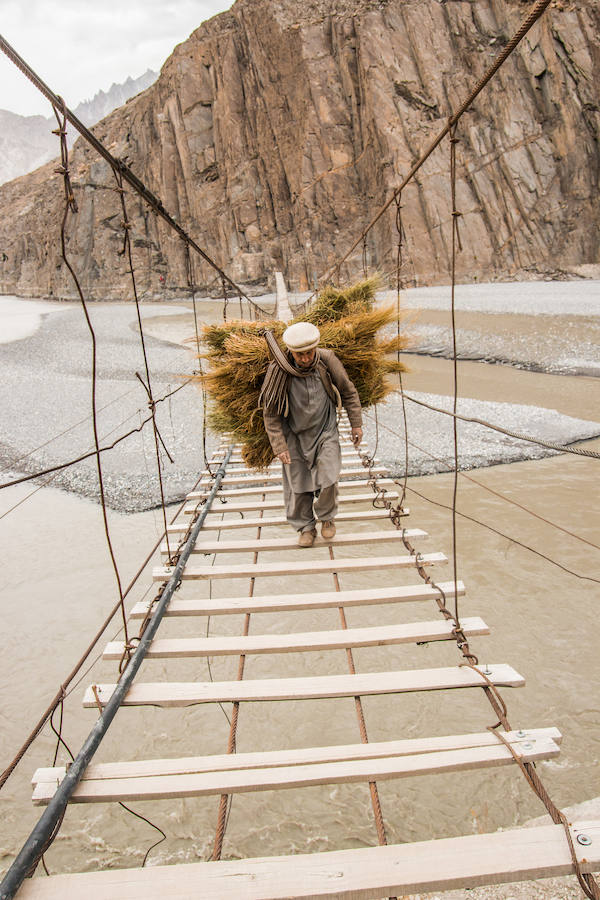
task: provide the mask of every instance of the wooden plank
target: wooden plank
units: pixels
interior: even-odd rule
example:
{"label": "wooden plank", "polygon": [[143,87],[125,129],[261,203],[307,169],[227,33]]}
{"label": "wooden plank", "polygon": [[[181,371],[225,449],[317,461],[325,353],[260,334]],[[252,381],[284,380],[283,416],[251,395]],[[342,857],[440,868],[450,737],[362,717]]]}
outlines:
{"label": "wooden plank", "polygon": [[[343,558],[337,559],[317,560],[304,557],[302,561],[286,561],[248,565],[200,566],[187,565],[182,574],[182,580],[264,577],[291,575],[323,574],[348,572],[387,568],[399,568],[416,567],[416,557],[412,555],[403,556]],[[419,555],[419,565],[424,566],[442,565],[447,563],[447,557],[441,553],[432,553]],[[153,581],[168,581],[173,572],[173,567],[155,567],[153,571]]]}
{"label": "wooden plank", "polygon": [[[331,900],[368,900],[417,893],[426,893],[573,874],[574,868],[562,825],[546,825],[536,827],[410,843],[307,854],[126,869],[114,869],[93,873],[59,875],[26,880],[19,892],[19,900],[106,900],[113,897],[125,897],[129,900],[185,900],[194,897],[210,900],[314,900],[322,897]],[[600,821],[574,822],[570,828],[578,860],[584,873],[593,872],[600,866]],[[592,840],[589,846],[579,845],[577,835],[585,834]]]}
{"label": "wooden plank", "polygon": [[[257,539],[230,541],[199,540],[192,549],[192,553],[199,554],[263,552],[270,551],[305,550],[299,547],[297,534],[293,532],[288,536],[280,538],[261,537]],[[338,533],[331,539],[325,540],[318,534],[314,546],[347,546],[390,542],[401,540],[403,535],[410,540],[422,540],[428,538],[428,533],[420,529],[409,529],[399,530],[392,527],[384,530],[349,533]],[[166,544],[161,544],[160,551],[164,554],[169,554],[174,548],[169,549]]]}
{"label": "wooden plank", "polygon": [[[346,607],[375,605],[402,602],[417,602],[434,600],[439,594],[434,588],[422,582],[416,585],[406,586],[388,586],[384,588],[321,592],[266,596],[260,595],[217,598],[182,599],[176,596],[172,599],[165,612],[165,616],[207,616],[235,614]],[[453,582],[437,582],[448,599],[465,595],[465,587],[463,581],[458,581],[456,593]],[[130,614],[132,618],[144,618],[152,601],[141,601],[133,607]]]}
{"label": "wooden plank", "polygon": [[[281,484],[258,487],[238,488],[233,488],[226,490],[221,490],[217,492],[217,498],[234,498],[239,496],[264,494],[281,493],[283,489]],[[364,488],[370,486],[369,480],[353,480],[346,482],[342,481],[338,483],[339,489],[351,489]],[[192,501],[202,499],[208,495],[211,489],[207,486],[205,490],[200,491],[196,490],[189,493],[186,497],[187,500]],[[377,485],[381,487],[392,488],[398,484],[393,478],[378,479]]]}
{"label": "wooden plank", "polygon": [[[214,504],[208,514],[221,514],[224,512],[243,512],[255,510],[282,509],[284,506],[283,499],[261,501],[237,502],[222,504]],[[372,502],[375,497],[374,491],[366,492],[352,494],[341,494],[338,498],[338,504],[365,502],[364,501]],[[184,507],[183,514],[187,515],[194,514],[197,510],[196,506]],[[391,500],[397,499],[399,495],[396,491],[390,491],[386,493],[386,498]]]}
{"label": "wooden plank", "polygon": [[[256,473],[258,470],[254,467],[248,467],[240,454],[233,454],[230,458],[228,465],[228,471],[233,471],[237,472],[242,469],[246,471]],[[341,450],[341,455],[342,463],[352,461],[357,464],[360,463],[360,456],[354,447],[345,445]],[[281,470],[281,464],[278,460],[274,460],[265,471],[272,471]],[[220,464],[224,458],[224,454],[218,458],[209,460],[211,467]],[[202,471],[203,476],[208,474],[208,469]]]}
{"label": "wooden plank", "polygon": [[[316,651],[412,643],[449,640],[453,639],[453,620],[436,619],[432,621],[351,629],[298,633],[239,636],[220,636],[193,638],[156,638],[150,643],[146,658],[176,658]],[[488,635],[490,629],[480,617],[467,617],[460,620],[465,636]],[[107,643],[102,658],[120,660],[124,651],[124,641],[116,641]]]}
{"label": "wooden plank", "polygon": [[[256,768],[218,772],[149,776],[138,778],[122,778],[80,782],[71,796],[70,802],[95,802],[168,799],[307,787],[316,785],[379,781],[429,774],[437,774],[517,764],[508,747],[497,741],[495,745],[410,755],[303,765]],[[513,745],[514,751],[525,762],[534,762],[559,756],[560,749],[552,740],[542,739]],[[56,789],[56,784],[41,781],[34,789],[32,801],[37,805],[46,805],[52,798]]]}
{"label": "wooden plank", "polygon": [[[225,485],[254,485],[264,483],[269,483],[282,480],[280,473],[265,473],[263,474],[250,476],[240,475],[239,476],[226,474],[222,482]],[[343,469],[341,473],[341,477],[347,477],[365,475],[366,468],[362,466]],[[387,474],[387,470],[378,466],[372,470],[374,474]]]}
{"label": "wooden plank", "polygon": [[[287,525],[287,519],[285,515],[276,516],[244,518],[240,517],[230,519],[218,520],[212,518],[205,520],[202,531],[217,530],[226,530],[244,528]],[[372,508],[354,512],[342,512],[337,514],[336,523],[347,521],[351,522],[377,519],[388,520],[390,515],[389,510]],[[174,535],[186,533],[190,526],[188,521],[168,525],[168,533]],[[403,517],[410,515],[410,509],[406,507],[399,513]]]}
{"label": "wooden plank", "polygon": [[[358,455],[355,445],[348,439],[344,436],[340,440],[342,456]],[[224,459],[228,447],[224,448],[220,448],[211,458],[210,462],[218,463]],[[243,462],[243,457],[241,451],[234,450],[230,461],[239,461]],[[367,447],[367,442],[362,441],[359,446],[363,452]]]}
{"label": "wooden plank", "polygon": [[[89,764],[83,775],[82,781],[123,778],[139,778],[160,775],[172,775],[281,766],[306,765],[347,760],[400,756],[496,745],[499,741],[495,734],[487,732],[405,739],[401,740],[281,750],[212,755],[196,757],[138,760]],[[526,729],[503,733],[504,737],[512,744],[549,739],[560,745],[563,735],[556,727]],[[56,785],[66,774],[66,766],[42,767],[36,770],[32,778],[32,783],[47,782]]]}
{"label": "wooden plank", "polygon": [[[152,705],[170,707],[179,707],[210,702],[278,701],[296,699],[326,699],[377,694],[390,694],[421,691],[453,689],[485,686],[487,682],[481,674],[468,666],[431,669],[369,673],[350,675],[215,682],[139,683],[132,685],[123,702],[124,706]],[[493,684],[510,687],[520,687],[526,682],[512,667],[504,664],[486,666],[486,676]],[[105,704],[115,688],[114,684],[97,684],[96,689],[101,705]],[[97,706],[94,692],[91,686],[85,691],[83,707],[92,708]]]}

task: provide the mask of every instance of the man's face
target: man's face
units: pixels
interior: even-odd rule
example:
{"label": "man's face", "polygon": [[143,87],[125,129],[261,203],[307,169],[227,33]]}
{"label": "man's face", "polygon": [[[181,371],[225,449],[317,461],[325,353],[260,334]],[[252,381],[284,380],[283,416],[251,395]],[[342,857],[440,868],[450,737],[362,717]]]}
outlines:
{"label": "man's face", "polygon": [[298,368],[303,369],[308,369],[314,361],[316,352],[316,348],[305,351],[291,351],[294,361]]}

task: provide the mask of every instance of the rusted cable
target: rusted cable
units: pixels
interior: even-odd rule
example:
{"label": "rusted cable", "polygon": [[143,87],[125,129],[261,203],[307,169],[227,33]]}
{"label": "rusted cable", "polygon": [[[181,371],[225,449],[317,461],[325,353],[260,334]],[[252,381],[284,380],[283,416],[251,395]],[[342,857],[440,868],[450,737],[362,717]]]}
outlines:
{"label": "rusted cable", "polygon": [[476,417],[470,417],[437,407],[403,392],[403,396],[411,402],[434,411],[468,423],[477,424],[516,439],[531,443],[560,452],[592,458],[600,459],[600,452],[593,451],[585,449],[543,440],[526,434],[509,430]]}
{"label": "rusted cable", "polygon": [[[454,585],[458,584],[457,521],[456,508],[458,488],[459,457],[458,446],[458,427],[457,420],[458,386],[457,336],[456,319],[455,295],[456,283],[456,264],[457,254],[460,248],[460,242],[458,232],[458,219],[460,214],[456,206],[456,146],[458,142],[456,135],[456,123],[449,125],[450,163],[451,213],[451,315],[453,378],[453,416],[452,420],[453,430],[453,447],[454,451],[452,513],[452,556]],[[455,591],[455,618],[456,627],[460,628],[458,591]]]}
{"label": "rusted cable", "polygon": [[524,761],[512,745],[501,732],[492,727],[487,727],[509,751],[532,789],[543,803],[548,813],[555,824],[562,824],[564,829],[576,876],[580,886],[586,896],[591,900],[600,900],[600,889],[593,875],[583,873],[576,853],[568,821],[565,815],[554,803],[539,777],[533,764]]}
{"label": "rusted cable", "polygon": [[[59,433],[54,435],[50,438],[15,459],[12,459],[9,466],[5,466],[8,470],[16,468],[18,464],[32,455],[75,429],[90,420],[92,414],[88,414]],[[97,412],[102,411],[113,404],[120,401],[126,396],[133,392],[136,388],[131,388],[116,397],[112,399],[102,406],[98,408]]]}
{"label": "rusted cable", "polygon": [[[69,695],[68,688],[83,666],[110,623],[120,608],[120,599],[114,606],[73,668],[61,684],[56,694],[23,744],[17,752],[11,762],[0,775],[0,791],[27,751],[40,733],[59,704]],[[123,599],[127,597],[137,582],[164,538],[164,534],[161,534],[123,592]],[[178,516],[188,501],[184,498],[171,520],[172,524]],[[192,485],[191,491],[196,489],[201,480],[202,476]],[[192,522],[186,535],[186,541],[191,531]]]}
{"label": "rusted cable", "polygon": [[156,405],[153,395],[151,377],[142,322],[140,306],[133,262],[130,234],[131,226],[128,217],[125,193],[122,173],[113,170],[115,178],[123,216],[122,224],[123,232],[123,247],[121,254],[126,255],[136,309],[140,341],[144,363],[146,378],[145,382],[136,372],[136,375],[143,385],[148,396],[148,403],[151,414],[153,429],[158,480],[168,559],[171,559],[165,504],[165,500],[159,444],[159,439],[171,462],[173,461],[159,432],[156,420]]}
{"label": "rusted cable", "polygon": [[[387,839],[385,826],[377,784],[375,781],[369,781],[369,788],[378,841],[381,846],[387,845]],[[361,697],[355,695],[354,702],[361,741],[364,745],[369,743],[368,735]],[[356,675],[356,670],[351,647],[346,647],[346,655],[348,668],[351,675]],[[344,631],[348,629],[344,606],[338,607],[341,627]],[[337,572],[332,572],[334,590],[340,593],[341,589]],[[333,548],[330,543],[328,548],[330,560],[335,560]],[[389,898],[389,900],[395,900],[395,898]]]}
{"label": "rusted cable", "polygon": [[66,229],[69,216],[77,213],[77,205],[74,197],[70,180],[68,150],[66,135],[66,108],[62,98],[58,98],[59,104],[53,107],[58,125],[56,132],[60,139],[61,157],[61,165],[58,170],[63,176],[65,199],[64,211],[61,223],[60,235],[62,259],[71,275],[80,300],[85,320],[90,334],[92,354],[91,397],[91,408],[98,484],[105,536],[120,600],[120,606],[126,643],[128,643],[127,620],[123,602],[123,594],[121,578],[110,534],[106,504],[99,442],[96,399],[97,377],[97,342],[95,332],[88,311],[87,306],[79,280],[67,256],[66,243]]}
{"label": "rusted cable", "polygon": [[[570,569],[548,556],[513,537],[467,514],[457,510],[457,515],[482,527],[518,546],[536,555],[565,572],[581,580],[585,580],[600,584],[600,579],[592,576],[587,576]],[[450,511],[452,507],[428,497],[418,491],[414,488],[408,486],[407,490],[412,493],[431,504]]]}
{"label": "rusted cable", "polygon": [[[4,483],[0,484],[0,489],[23,483],[66,468],[74,465],[100,453],[101,454],[112,449],[124,440],[136,433],[139,433],[145,425],[152,421],[152,415],[150,415],[143,420],[139,426],[130,430],[118,438],[110,444],[88,452],[66,462],[62,463],[56,465],[29,475],[20,477]],[[189,377],[180,385],[154,402],[157,404],[173,396],[193,381],[193,377]]]}
{"label": "rusted cable", "polygon": [[[215,861],[221,858],[228,817],[228,812],[231,803],[229,794],[221,794],[219,802],[215,839],[211,860]],[[239,715],[240,701],[234,701],[232,705],[232,712],[228,739],[227,754],[236,753],[237,730]],[[239,658],[237,680],[243,681],[246,657],[242,654]],[[249,632],[251,617],[250,613],[246,613],[244,618],[243,637],[247,636]],[[248,597],[253,597],[256,578],[251,576]],[[257,564],[259,551],[255,550],[253,556],[253,565]],[[260,540],[262,528],[258,525],[256,539]],[[263,518],[263,510],[260,510],[260,517]],[[263,500],[266,499],[263,493]]]}
{"label": "rusted cable", "polygon": [[[538,520],[563,533],[600,551],[600,546],[534,511],[528,507],[492,488],[465,472],[460,470],[459,477],[467,480],[506,503],[512,505]],[[412,440],[406,442],[431,459],[449,467],[449,461],[434,454]],[[403,435],[384,423],[379,422],[378,427],[382,428],[397,437],[406,439],[407,435],[406,425]],[[472,520],[483,527],[490,527],[472,518]],[[417,494],[427,501],[434,503],[422,494]],[[499,534],[495,529],[490,529]],[[532,549],[522,544],[527,549]],[[362,411],[367,415],[367,411]],[[419,493],[412,489],[414,493]]]}
{"label": "rusted cable", "polygon": [[[428,146],[398,187],[393,192],[389,200],[382,206],[344,256],[340,259],[322,276],[317,280],[321,283],[329,281],[335,272],[339,272],[341,267],[362,242],[364,235],[371,231],[397,197],[414,177],[451,129],[456,124],[512,53],[523,38],[550,4],[551,0],[537,0],[517,31],[483,76],[456,111],[450,118],[443,129]],[[314,294],[309,299],[307,303],[313,298]]]}
{"label": "rusted cable", "polygon": [[55,94],[6,40],[1,34],[0,36],[0,49],[50,102],[54,108],[62,108],[66,118],[85,139],[109,164],[115,173],[119,173],[123,179],[127,182],[155,213],[165,221],[209,266],[251,305],[267,316],[268,312],[248,296],[211,258],[190,236],[180,224],[170,215],[161,202],[131,170],[123,160],[115,158],[104,146],[100,140],[64,105],[64,101]]}
{"label": "rusted cable", "polygon": [[[400,190],[395,198],[396,208],[395,224],[397,235],[396,268],[396,334],[398,345],[396,353],[398,363],[400,363],[400,298],[402,283],[402,278],[404,235],[404,230],[402,218],[402,194]],[[404,507],[409,466],[408,429],[402,374],[398,366],[398,377],[401,400],[404,431],[404,468],[402,486],[402,491],[399,503],[400,507]]]}

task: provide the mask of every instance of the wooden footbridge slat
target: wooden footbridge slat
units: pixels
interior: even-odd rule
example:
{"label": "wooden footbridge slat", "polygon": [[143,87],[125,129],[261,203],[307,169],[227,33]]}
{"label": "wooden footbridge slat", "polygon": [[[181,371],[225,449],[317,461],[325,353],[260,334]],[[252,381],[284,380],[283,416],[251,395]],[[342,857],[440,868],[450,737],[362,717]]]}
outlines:
{"label": "wooden footbridge slat", "polygon": [[[126,869],[29,879],[19,893],[20,900],[69,900],[82,897],[89,900],[126,897],[130,900],[187,900],[201,895],[204,900],[309,900],[322,897],[331,900],[373,900],[412,893],[425,893],[573,874],[574,869],[563,826],[545,825],[536,827],[410,843],[309,854]],[[583,873],[592,872],[600,867],[600,821],[572,823],[569,830]],[[583,834],[590,840],[590,846],[579,845],[577,837]]]}
{"label": "wooden footbridge slat", "polygon": [[[241,502],[228,503],[216,505],[209,514],[218,514],[226,511],[233,512],[242,512],[254,510],[283,509],[284,505],[283,500],[273,500]],[[356,503],[365,501],[372,502],[374,497],[373,491],[351,494],[346,495],[341,493],[338,499],[338,504]],[[197,513],[197,507],[195,505],[184,508],[183,513],[188,515]],[[398,493],[394,491],[386,492],[386,499],[398,499]]]}
{"label": "wooden footbridge slat", "polygon": [[[265,485],[256,487],[223,489],[217,492],[217,496],[219,500],[232,497],[237,497],[243,495],[254,495],[280,493],[284,490],[279,482],[278,484]],[[369,487],[369,480],[354,480],[344,482],[339,482],[339,486],[340,490],[362,488]],[[186,499],[191,501],[201,499],[207,496],[207,489],[192,491],[186,495]],[[377,480],[378,486],[388,488],[397,486],[396,480],[388,478]]]}
{"label": "wooden footbridge slat", "polygon": [[[340,761],[421,754],[443,751],[499,745],[498,738],[489,731],[478,733],[437,736],[345,745],[336,745],[282,750],[209,755],[210,756],[125,761],[91,764],[84,774],[82,781],[93,781],[107,779],[151,777],[161,775],[176,775],[203,772],[215,772],[234,769],[261,768],[281,766],[307,765]],[[559,745],[563,739],[560,731],[554,727],[514,731],[503,733],[504,738],[513,745],[548,739]],[[65,766],[37,768],[32,778],[32,783],[48,782],[54,785],[62,779],[67,771]]]}
{"label": "wooden footbridge slat", "polygon": [[[213,682],[163,682],[134,684],[127,694],[123,706],[152,705],[170,707],[181,707],[194,704],[220,702],[272,701],[332,698],[483,687],[487,684],[486,678],[493,684],[506,687],[522,687],[526,680],[507,664],[494,664],[482,669],[484,676],[470,667],[449,667],[344,675]],[[84,706],[92,708],[105,704],[115,688],[115,684],[95,684],[85,691]]]}
{"label": "wooden footbridge slat", "polygon": [[[228,637],[154,639],[145,658],[179,658],[227,655],[302,652],[391,645],[403,643],[421,643],[454,639],[453,622],[440,619],[433,621],[340,630],[286,634],[270,634]],[[489,628],[480,617],[467,617],[460,622],[465,636],[489,635]],[[108,642],[103,652],[103,659],[121,659],[124,651],[124,641]]]}
{"label": "wooden footbridge slat", "polygon": [[[218,598],[182,599],[177,597],[172,600],[167,609],[165,616],[208,616],[247,613],[270,612],[362,606],[406,602],[432,601],[440,594],[434,587],[421,583],[416,585],[399,587],[391,586],[383,588],[293,594],[268,596],[260,595]],[[459,581],[454,589],[454,582],[438,582],[439,587],[449,599],[466,594],[463,582]],[[141,601],[132,608],[131,618],[144,618],[150,606],[149,602]]]}
{"label": "wooden footbridge slat", "polygon": [[[377,570],[388,568],[401,568],[416,567],[417,559],[412,555],[400,556],[374,557],[320,560],[311,559],[298,562],[290,561],[271,563],[257,563],[249,570],[249,565],[199,566],[187,566],[182,576],[183,580],[238,578],[253,578],[291,575],[324,574]],[[447,557],[441,553],[422,554],[418,561],[419,566],[430,566],[447,564]],[[168,581],[172,573],[172,567],[156,567],[153,571],[154,581]]]}
{"label": "wooden footbridge slat", "polygon": [[[232,553],[263,552],[268,551],[294,551],[301,550],[306,558],[306,548],[299,548],[297,535],[293,535],[281,538],[262,537],[252,540],[217,541],[211,540],[197,542],[192,551],[197,554]],[[330,545],[342,547],[378,543],[394,542],[402,539],[404,532],[394,529],[387,529],[369,532],[339,533],[333,538],[325,540],[317,535],[313,549]],[[410,540],[423,540],[428,538],[428,533],[420,529],[405,529],[404,536]],[[173,551],[166,543],[160,546],[161,553],[166,554]]]}
{"label": "wooden footbridge slat", "polygon": [[[238,517],[231,519],[216,520],[214,516],[206,519],[202,531],[237,529],[241,528],[277,526],[286,525],[287,521],[285,515],[247,518]],[[354,512],[339,512],[336,517],[336,522],[355,522],[378,519],[389,521],[389,510],[370,507],[370,509]],[[189,528],[189,521],[168,524],[167,530],[169,534],[178,535],[185,535]],[[404,518],[409,515],[410,510],[406,507],[398,514]],[[229,510],[228,506],[223,506],[222,514],[227,514]]]}
{"label": "wooden footbridge slat", "polygon": [[[119,778],[80,782],[72,797],[72,802],[94,802],[167,799],[305,787],[317,785],[376,781],[429,774],[438,774],[514,764],[513,756],[508,748],[497,742],[491,746],[406,755],[303,765],[252,768],[215,772]],[[553,758],[559,754],[559,747],[549,737],[512,745],[514,752],[525,762],[534,762]],[[33,802],[39,805],[47,804],[55,793],[56,784],[40,781],[34,789]]]}
{"label": "wooden footbridge slat", "polygon": [[[257,485],[263,483],[268,483],[281,480],[281,473],[275,472],[256,475],[227,475],[223,480],[223,485]],[[364,476],[366,470],[363,466],[355,467],[342,468],[341,477]],[[386,474],[386,469],[379,467],[374,467],[372,470],[373,474]],[[209,475],[206,471],[205,475]]]}

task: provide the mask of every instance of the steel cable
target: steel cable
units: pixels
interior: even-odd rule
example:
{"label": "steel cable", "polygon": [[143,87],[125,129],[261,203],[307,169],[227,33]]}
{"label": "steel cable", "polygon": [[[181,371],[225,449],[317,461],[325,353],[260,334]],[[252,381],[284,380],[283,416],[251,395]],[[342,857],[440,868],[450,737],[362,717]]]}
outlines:
{"label": "steel cable", "polygon": [[161,202],[131,170],[123,160],[115,158],[104,146],[100,140],[65,105],[61,98],[53,92],[6,40],[1,34],[0,36],[0,48],[11,61],[49,101],[53,107],[63,109],[65,117],[85,139],[109,164],[115,173],[119,174],[144,200],[156,214],[162,218],[188,245],[194,249],[211,268],[252,306],[268,317],[268,312],[248,296],[211,258],[190,236],[176,220],[170,215]]}

